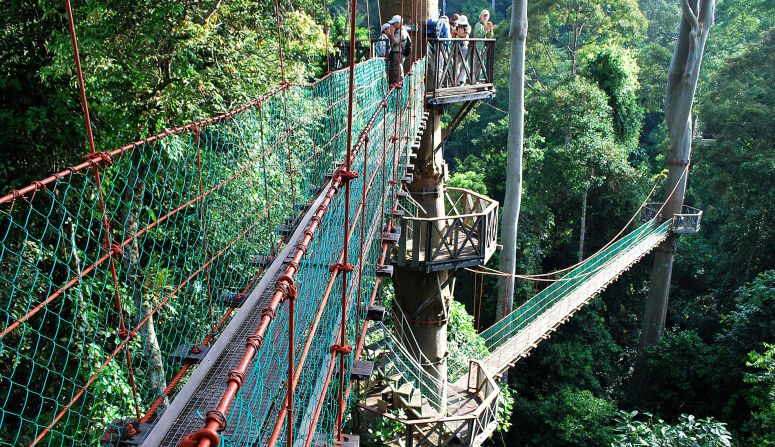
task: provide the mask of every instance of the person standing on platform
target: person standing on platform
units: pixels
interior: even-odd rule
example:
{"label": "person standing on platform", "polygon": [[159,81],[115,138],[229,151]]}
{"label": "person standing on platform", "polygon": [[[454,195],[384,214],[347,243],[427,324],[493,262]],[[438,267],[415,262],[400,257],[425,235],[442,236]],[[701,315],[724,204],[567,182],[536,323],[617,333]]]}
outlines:
{"label": "person standing on platform", "polygon": [[391,24],[386,23],[381,26],[381,33],[377,40],[375,44],[375,56],[377,57],[388,58],[389,52],[389,39],[386,33],[386,29],[391,28]]}
{"label": "person standing on platform", "polygon": [[469,51],[468,47],[471,28],[467,18],[464,14],[458,17],[456,28],[456,38],[461,39],[467,39],[462,41],[453,43],[459,47],[459,52],[453,51],[453,59],[454,69],[456,73],[456,77],[457,85],[464,85],[468,78],[468,74],[470,70],[470,65],[467,63]]}
{"label": "person standing on platform", "polygon": [[[476,39],[489,38],[494,38],[494,27],[493,23],[489,21],[490,14],[487,9],[480,11],[479,20],[474,28],[472,37]],[[472,74],[471,79],[474,84],[478,83],[481,79],[482,74],[485,74],[485,79],[487,78],[486,73],[482,73],[482,66],[480,59],[484,61],[487,56],[483,52],[485,48],[485,42],[475,42],[474,46],[476,51],[476,53],[472,55]]]}
{"label": "person standing on platform", "polygon": [[404,57],[410,53],[411,49],[411,43],[409,35],[406,29],[402,25],[402,18],[398,15],[394,15],[388,23],[391,26],[385,30],[385,34],[388,36],[390,45],[390,52],[389,56],[390,60],[389,66],[388,77],[390,85],[396,84],[403,81],[404,76],[403,67]]}

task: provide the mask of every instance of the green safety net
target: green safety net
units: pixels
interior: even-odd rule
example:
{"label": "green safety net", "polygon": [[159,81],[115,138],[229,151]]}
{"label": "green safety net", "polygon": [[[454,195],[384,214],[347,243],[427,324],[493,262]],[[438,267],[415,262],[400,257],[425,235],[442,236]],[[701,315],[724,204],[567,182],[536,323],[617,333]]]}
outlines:
{"label": "green safety net", "polygon": [[[385,95],[387,87],[365,94],[384,105],[370,109],[353,148],[352,168],[359,176],[351,181],[349,220],[345,218],[345,200],[344,187],[335,195],[294,278],[298,289],[295,310],[295,364],[300,376],[294,392],[294,412],[292,420],[296,440],[306,440],[300,445],[333,445],[333,437],[338,429],[340,375],[345,374],[344,386],[349,388],[354,351],[346,355],[345,368],[340,372],[338,355],[332,355],[331,346],[338,344],[342,321],[342,275],[329,272],[329,266],[340,261],[344,248],[344,226],[349,228],[348,262],[353,264],[354,270],[348,274],[346,323],[347,344],[354,347],[376,287],[376,269],[382,250],[382,231],[390,219],[390,211],[396,207],[397,193],[408,160],[407,152],[418,130],[422,115],[424,98],[424,60],[416,63],[401,87]],[[288,313],[281,311],[273,322],[228,415],[227,427],[222,438],[226,445],[266,444],[274,428],[287,392],[283,382],[286,377],[288,326]],[[277,445],[285,445],[288,418],[284,418]],[[343,390],[347,399],[342,413],[347,418],[354,393]],[[308,339],[311,343],[305,361],[300,364],[303,348]],[[362,98],[355,102],[362,103],[369,100]]]}
{"label": "green safety net", "polygon": [[[101,436],[115,437],[126,419],[152,420],[158,408],[164,408],[190,373],[192,345],[210,345],[249,291],[261,279],[265,260],[281,249],[287,236],[346,153],[348,71],[339,71],[309,85],[288,85],[224,116],[178,128],[125,147],[65,171],[7,197],[0,210],[0,445],[42,444],[51,445],[94,445]],[[342,246],[342,193],[338,195],[298,274],[297,285],[310,304],[319,298],[329,276],[328,267]],[[379,167],[377,129],[384,121],[388,132],[409,133],[417,121],[394,119],[397,110],[410,104],[415,117],[422,107],[422,74],[391,95],[389,105],[370,133],[376,132],[362,150],[368,152],[367,166],[356,165],[362,175],[353,184],[351,211],[360,204],[362,181]],[[378,110],[387,91],[384,61],[375,59],[357,65],[354,134],[360,134]],[[335,290],[311,352],[297,391],[300,401],[314,399],[318,370],[329,354],[330,335],[337,324]],[[241,394],[230,419],[239,418],[232,440],[255,435],[256,427],[273,423],[239,409],[260,396]],[[363,261],[363,276],[351,275],[364,291],[373,286],[376,236],[362,253],[360,243],[351,244],[350,262]],[[382,225],[376,208],[385,192],[384,181],[401,168],[392,168],[376,177],[380,187],[368,190],[365,230]],[[285,365],[284,350],[265,342],[260,364]],[[316,310],[314,305],[297,306],[297,339],[305,338],[304,327]],[[281,337],[284,321],[280,317],[272,334]],[[261,381],[262,365],[257,365],[250,380]],[[330,434],[330,417],[325,413],[326,432]],[[256,386],[245,388],[254,393],[265,391]],[[357,293],[358,301],[369,294]],[[337,394],[329,389],[326,399]]]}
{"label": "green safety net", "polygon": [[[662,238],[652,238],[652,236],[665,236],[669,233],[671,226],[671,219],[658,225],[652,220],[642,225],[638,228],[587,259],[580,265],[530,299],[480,334],[490,352],[502,346],[518,333],[535,321],[545,312],[581,287],[594,275],[601,271],[603,267],[613,264],[621,256],[632,250],[639,248],[640,243],[647,243],[653,245]],[[622,270],[616,270],[615,275],[619,274]]]}

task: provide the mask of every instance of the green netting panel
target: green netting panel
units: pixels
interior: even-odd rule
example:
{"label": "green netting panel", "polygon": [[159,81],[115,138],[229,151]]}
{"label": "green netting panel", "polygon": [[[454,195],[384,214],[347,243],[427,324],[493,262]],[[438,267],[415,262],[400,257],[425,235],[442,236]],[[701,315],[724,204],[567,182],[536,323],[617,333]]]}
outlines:
{"label": "green netting panel", "polygon": [[[250,261],[256,255],[273,255],[283,246],[283,226],[293,226],[345,153],[347,113],[347,72],[342,70],[308,86],[290,86],[228,116],[169,132],[114,152],[110,160],[99,165],[100,187],[93,168],[69,169],[52,182],[0,205],[0,346],[0,445],[28,444],[42,434],[41,444],[93,445],[109,425],[121,419],[149,416],[156,405],[163,408],[186,376],[187,362],[170,357],[181,345],[209,344],[228,320],[235,302],[261,278],[261,266]],[[363,128],[380,104],[386,90],[384,60],[372,60],[357,66],[355,132]],[[323,282],[309,265],[306,288],[311,294]],[[337,250],[332,245],[335,231],[317,247],[321,254]],[[103,196],[104,215],[99,203]]]}
{"label": "green netting panel", "polygon": [[[347,343],[355,347],[357,331],[365,317],[367,305],[376,284],[376,268],[381,248],[381,230],[386,223],[385,211],[394,208],[398,183],[390,181],[399,179],[405,170],[408,146],[419,125],[424,98],[423,63],[418,63],[402,88],[393,92],[386,100],[386,108],[377,107],[361,122],[373,124],[359,135],[359,143],[354,148],[352,169],[359,173],[359,177],[351,182],[350,209],[350,240],[348,261],[356,267],[348,276]],[[311,340],[309,352],[300,369],[300,378],[294,393],[294,416],[292,421],[297,439],[304,439],[310,432],[313,436],[312,445],[331,445],[336,426],[339,386],[339,361],[330,351],[331,346],[338,343],[341,320],[342,275],[334,276],[327,270],[331,264],[338,261],[343,251],[343,229],[345,225],[344,190],[340,190],[333,200],[295,278],[299,291],[295,316],[296,366],[300,361],[301,352],[306,341]],[[271,434],[285,398],[286,388],[280,385],[286,377],[288,325],[286,309],[273,323],[229,414],[225,441],[226,445],[241,445],[254,442],[265,443]],[[354,354],[349,354],[345,364],[345,385],[349,387],[349,375]],[[321,300],[330,281],[333,287],[323,307]],[[286,429],[283,425],[277,445],[285,444]],[[312,329],[319,310],[320,323]],[[321,412],[315,421],[315,412],[319,407]],[[351,393],[347,401],[348,405],[354,397]],[[394,142],[390,136],[400,137]]]}
{"label": "green netting panel", "polygon": [[513,336],[533,322],[545,311],[577,289],[593,274],[602,266],[631,249],[652,235],[665,235],[670,231],[670,220],[656,226],[653,221],[645,224],[623,237],[607,248],[589,258],[558,281],[553,283],[502,319],[481,333],[489,350],[492,351],[504,344]]}

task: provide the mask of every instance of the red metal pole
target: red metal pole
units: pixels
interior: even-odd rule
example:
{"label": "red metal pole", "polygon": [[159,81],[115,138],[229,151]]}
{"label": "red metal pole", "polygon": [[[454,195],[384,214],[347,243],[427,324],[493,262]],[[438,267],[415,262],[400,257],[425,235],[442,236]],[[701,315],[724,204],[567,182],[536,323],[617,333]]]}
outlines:
{"label": "red metal pole", "polygon": [[[342,272],[341,321],[341,329],[339,347],[339,359],[340,377],[338,394],[339,408],[337,415],[337,441],[342,441],[342,430],[344,410],[345,360],[347,341],[347,296],[348,268]],[[355,80],[355,41],[357,0],[352,0],[350,19],[350,44],[349,53],[350,61],[348,103],[348,121],[346,171],[351,173],[352,153],[352,135]],[[344,220],[345,222],[343,251],[343,264],[347,267],[349,246],[348,241],[351,185],[349,181],[345,184],[345,209]]]}

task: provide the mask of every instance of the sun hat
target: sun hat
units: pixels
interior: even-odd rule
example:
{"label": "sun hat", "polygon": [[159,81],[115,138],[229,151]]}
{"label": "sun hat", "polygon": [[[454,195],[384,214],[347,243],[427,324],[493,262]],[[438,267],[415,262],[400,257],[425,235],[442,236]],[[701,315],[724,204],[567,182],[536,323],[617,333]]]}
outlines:
{"label": "sun hat", "polygon": [[469,24],[467,17],[468,16],[463,15],[460,15],[458,19],[457,24],[458,27],[463,26],[468,26]]}
{"label": "sun hat", "polygon": [[398,23],[402,21],[402,19],[400,15],[394,15],[388,23],[392,25],[393,24]]}
{"label": "sun hat", "polygon": [[489,16],[490,14],[488,10],[487,9],[483,9],[480,13],[479,16],[480,18],[485,15],[485,14]]}

